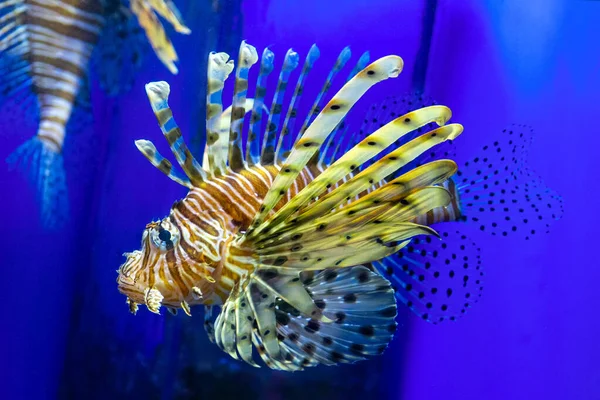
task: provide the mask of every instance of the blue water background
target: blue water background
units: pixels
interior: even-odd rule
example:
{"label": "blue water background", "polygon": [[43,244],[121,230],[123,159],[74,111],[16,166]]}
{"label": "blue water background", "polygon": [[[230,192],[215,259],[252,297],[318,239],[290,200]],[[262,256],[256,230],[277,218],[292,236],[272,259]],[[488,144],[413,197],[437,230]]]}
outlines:
{"label": "blue water background", "polygon": [[[406,68],[397,79],[380,84],[361,104],[409,91],[419,78],[413,67],[424,42],[431,42],[423,86],[427,93],[453,110],[453,120],[466,126],[460,145],[460,157],[470,156],[512,122],[532,124],[537,133],[530,157],[531,166],[564,198],[566,213],[550,232],[526,243],[510,238],[491,238],[469,230],[482,248],[487,273],[484,299],[456,324],[430,326],[416,317],[402,315],[401,333],[381,360],[343,368],[342,373],[318,372],[342,385],[374,386],[373,393],[380,397],[410,399],[599,399],[600,391],[598,295],[597,212],[600,131],[596,119],[600,113],[600,1],[511,0],[367,1],[271,1],[243,1],[242,37],[260,50],[270,44],[280,60],[289,46],[304,55],[312,43],[318,43],[322,55],[311,76],[325,76],[343,46],[350,44],[356,57],[365,50],[371,50],[372,59],[389,54],[402,55]],[[167,79],[172,88],[170,104],[185,135],[190,138],[203,122],[197,86],[202,70],[197,67],[205,55],[196,51],[193,36],[174,38],[181,60],[179,76],[172,76],[149,54],[132,91],[116,99],[109,99],[94,84],[93,93],[94,126],[79,135],[84,161],[71,156],[79,171],[68,170],[73,218],[66,233],[44,233],[38,225],[33,194],[19,176],[0,168],[3,233],[0,248],[4,284],[0,292],[5,312],[0,349],[1,399],[53,398],[82,382],[70,381],[78,368],[97,389],[103,386],[106,370],[98,367],[98,356],[83,350],[90,343],[106,341],[123,354],[116,367],[127,385],[127,358],[135,354],[153,354],[156,345],[175,348],[182,344],[165,334],[164,320],[143,310],[135,317],[131,316],[114,283],[123,252],[137,249],[145,223],[164,216],[173,201],[184,196],[185,191],[153,169],[134,147],[133,139],[152,139],[166,156],[169,152],[146,100],[143,83]],[[3,111],[0,160],[36,131],[32,123],[11,124]],[[298,383],[292,390],[303,392],[303,378],[263,370],[260,383],[271,398],[287,398],[276,390],[278,379]],[[222,353],[202,337],[199,350],[208,372],[220,363]],[[424,14],[433,3],[437,5],[431,38],[422,38]],[[203,19],[198,14],[189,22],[195,34],[203,35]],[[305,94],[315,93],[323,82],[319,79]],[[216,385],[209,373],[199,384]],[[204,336],[200,318],[196,319],[198,336]],[[178,377],[166,375],[161,382],[172,382]],[[376,378],[366,379],[368,370],[376,371]],[[156,398],[169,398],[170,388]],[[235,54],[234,46],[225,50]]]}

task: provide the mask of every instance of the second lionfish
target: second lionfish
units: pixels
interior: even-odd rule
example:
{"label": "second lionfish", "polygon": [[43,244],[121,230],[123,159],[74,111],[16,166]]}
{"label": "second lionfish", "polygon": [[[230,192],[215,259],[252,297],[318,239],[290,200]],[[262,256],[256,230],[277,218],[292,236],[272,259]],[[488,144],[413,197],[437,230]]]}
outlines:
{"label": "second lionfish", "polygon": [[[47,227],[58,227],[68,218],[68,199],[65,173],[63,166],[63,150],[68,124],[77,106],[88,102],[86,88],[90,61],[95,50],[100,57],[99,74],[105,90],[110,93],[116,90],[125,68],[132,68],[139,58],[134,45],[137,35],[130,25],[140,25],[157,56],[172,73],[177,73],[177,54],[158,17],[162,16],[179,32],[187,34],[191,32],[184,24],[178,10],[171,0],[0,0],[0,100],[7,99],[16,104],[25,104],[36,109],[38,124],[36,135],[18,148],[7,160],[10,165],[22,169],[34,184],[41,209],[42,223]],[[131,53],[131,59],[122,60],[125,53]],[[128,35],[131,39],[130,46],[124,44]],[[103,45],[97,48],[99,39]]]}
{"label": "second lionfish", "polygon": [[[174,204],[167,218],[148,224],[143,234],[141,250],[126,254],[127,259],[118,272],[118,287],[135,314],[139,303],[158,314],[162,306],[175,313],[179,308],[189,315],[193,305],[206,305],[206,329],[213,342],[233,357],[257,366],[252,356],[254,348],[268,367],[293,371],[320,364],[330,365],[360,360],[383,353],[395,333],[397,309],[393,286],[375,270],[373,263],[405,251],[420,251],[413,238],[421,236],[420,243],[440,242],[434,229],[414,222],[432,210],[447,206],[454,200],[443,184],[458,170],[454,160],[436,158],[394,176],[437,145],[456,138],[464,130],[460,124],[446,124],[452,114],[447,107],[437,105],[414,110],[377,129],[336,159],[327,156],[329,149],[340,144],[329,140],[340,129],[348,111],[374,84],[399,76],[404,64],[399,56],[385,56],[368,65],[368,54],[363,55],[341,89],[323,106],[319,102],[350,55],[349,48],[342,52],[297,136],[293,134],[298,104],[306,78],[319,54],[315,45],[309,50],[284,121],[280,124],[284,94],[292,70],[299,65],[299,55],[290,49],[285,57],[263,135],[261,129],[267,76],[273,71],[273,52],[263,51],[254,99],[247,99],[249,68],[259,60],[255,48],[242,42],[235,72],[235,86],[231,110],[223,112],[222,95],[225,81],[235,67],[225,52],[209,55],[205,162],[201,166],[188,149],[167,102],[170,89],[165,81],[146,84],[147,94],[162,130],[184,174],[158,153],[155,146],[148,140],[136,141],[139,150],[161,171],[176,182],[189,188],[187,196]],[[432,258],[409,276],[430,294],[437,290],[440,281],[446,281],[434,312],[421,312],[432,306],[408,288],[410,281],[402,282],[409,295],[401,300],[426,321],[441,312],[449,320],[461,315],[465,294],[478,299],[482,272],[475,258],[455,280],[443,278],[451,267]],[[434,122],[440,126],[395,147],[394,142]],[[241,132],[246,114],[251,111],[249,133]],[[213,324],[211,314],[216,306],[223,307]],[[452,299],[446,290],[457,293]]]}

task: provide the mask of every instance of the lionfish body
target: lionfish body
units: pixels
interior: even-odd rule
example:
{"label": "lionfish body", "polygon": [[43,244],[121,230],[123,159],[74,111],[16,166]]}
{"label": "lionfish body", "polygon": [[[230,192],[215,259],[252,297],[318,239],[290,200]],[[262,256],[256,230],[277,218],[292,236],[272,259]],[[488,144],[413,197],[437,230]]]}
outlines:
{"label": "lionfish body", "polygon": [[[343,87],[324,107],[319,102],[351,54],[347,48],[342,52],[297,137],[292,134],[304,81],[319,53],[315,45],[309,50],[285,119],[281,124],[282,102],[290,75],[299,64],[298,54],[290,49],[284,60],[263,135],[261,125],[266,79],[273,69],[273,53],[267,49],[263,52],[255,97],[247,100],[248,69],[259,60],[254,48],[243,42],[240,49],[231,111],[223,111],[221,96],[225,81],[235,67],[224,52],[210,55],[208,74],[206,165],[200,165],[187,149],[167,102],[170,87],[164,82],[147,84],[146,90],[161,129],[184,173],[180,173],[145,139],[135,143],[150,162],[170,178],[191,189],[186,197],[174,204],[167,218],[149,224],[143,234],[142,250],[127,254],[127,260],[119,270],[118,285],[134,313],[141,303],[157,314],[163,305],[173,312],[180,308],[190,315],[192,305],[223,306],[213,326],[208,313],[206,328],[214,342],[233,357],[256,365],[252,358],[253,347],[270,368],[296,370],[319,364],[332,365],[342,362],[352,362],[383,353],[395,330],[396,302],[391,284],[374,271],[372,263],[399,252],[417,235],[435,236],[433,229],[414,223],[417,217],[452,202],[447,190],[440,186],[456,172],[456,164],[449,159],[433,160],[393,179],[385,179],[434,146],[457,137],[463,130],[459,124],[444,125],[450,117],[450,110],[442,106],[428,107],[409,113],[380,128],[335,160],[325,156],[331,136],[355,102],[374,84],[399,74],[404,62],[397,56],[387,56],[367,65],[368,57],[362,56]],[[384,150],[400,138],[432,121],[441,126],[383,155]],[[253,111],[249,131],[245,136],[241,131],[246,112]],[[361,169],[361,165],[381,154],[371,167]],[[247,140],[244,152],[242,136]]]}
{"label": "lionfish body", "polygon": [[[74,110],[80,91],[85,84],[90,59],[103,29],[105,20],[103,1],[79,0],[0,0],[0,66],[2,95],[17,102],[30,97],[34,99],[39,111],[39,122],[36,136],[21,146],[7,160],[11,165],[21,167],[37,187],[39,200],[41,204],[42,221],[48,228],[63,220],[68,212],[68,205],[62,156],[67,124]],[[169,1],[131,1],[132,10],[143,25],[153,46],[156,42],[161,45],[157,53],[171,71],[176,72],[172,62],[177,58],[152,10],[155,9],[178,27],[180,32],[190,33],[180,22],[177,11]]]}
{"label": "lionfish body", "polygon": [[[254,99],[247,98],[249,69],[259,60],[255,49],[242,41],[236,70],[232,106],[223,112],[222,98],[223,84],[235,67],[224,52],[209,55],[207,108],[207,145],[202,166],[198,163],[185,144],[167,102],[170,89],[165,82],[149,83],[146,89],[152,108],[183,174],[164,158],[149,140],[136,140],[137,149],[156,167],[174,181],[190,189],[186,197],[174,204],[167,218],[148,224],[143,234],[141,250],[130,253],[118,272],[117,284],[134,314],[141,303],[157,314],[164,305],[172,314],[181,309],[190,316],[191,306],[205,304],[205,327],[212,341],[231,356],[255,366],[253,348],[270,368],[293,371],[316,365],[358,361],[384,352],[395,331],[396,298],[424,320],[435,323],[460,317],[481,296],[483,272],[478,248],[468,237],[455,230],[433,230],[426,225],[462,219],[473,211],[470,190],[503,203],[506,190],[519,194],[519,188],[506,189],[508,184],[529,173],[526,168],[511,170],[513,180],[501,176],[483,169],[471,174],[468,162],[458,174],[456,164],[439,153],[463,132],[460,124],[448,124],[450,109],[435,105],[406,111],[363,135],[346,136],[344,117],[356,102],[374,84],[399,75],[404,62],[397,56],[384,57],[368,65],[368,52],[361,57],[342,88],[323,106],[321,100],[350,56],[349,48],[343,49],[301,128],[294,130],[298,102],[307,76],[319,55],[316,45],[309,50],[282,125],[283,99],[292,71],[299,66],[299,55],[290,49],[285,56],[270,109],[264,101],[267,78],[272,71],[274,54],[266,48],[261,58]],[[487,170],[505,158],[484,157]],[[546,199],[538,189],[524,192],[538,201]],[[241,132],[246,114],[251,111],[248,133]],[[216,304],[222,308],[213,324],[212,316]],[[270,111],[263,131],[263,110]],[[439,127],[426,131],[435,122]],[[487,189],[498,188],[499,195]]]}

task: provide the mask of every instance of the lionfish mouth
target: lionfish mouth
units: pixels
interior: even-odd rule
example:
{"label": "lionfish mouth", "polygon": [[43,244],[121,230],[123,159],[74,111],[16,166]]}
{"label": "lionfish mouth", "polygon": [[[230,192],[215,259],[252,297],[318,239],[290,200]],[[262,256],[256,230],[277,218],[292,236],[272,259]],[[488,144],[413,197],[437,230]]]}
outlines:
{"label": "lionfish mouth", "polygon": [[119,274],[117,280],[118,288],[119,292],[127,296],[127,303],[131,313],[136,314],[138,310],[138,304],[144,304],[152,313],[160,314],[160,308],[164,298],[160,291],[153,288],[143,287],[142,283],[136,280],[136,274],[139,270],[142,259],[142,251],[133,251],[135,252],[123,254],[128,258],[121,266],[117,272]]}

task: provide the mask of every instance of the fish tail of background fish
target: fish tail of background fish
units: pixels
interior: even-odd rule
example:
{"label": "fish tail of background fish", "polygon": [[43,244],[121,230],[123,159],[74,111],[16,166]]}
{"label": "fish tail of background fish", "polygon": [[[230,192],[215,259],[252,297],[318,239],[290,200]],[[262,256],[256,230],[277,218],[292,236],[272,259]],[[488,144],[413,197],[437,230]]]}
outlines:
{"label": "fish tail of background fish", "polygon": [[158,18],[157,14],[163,17],[174,27],[176,31],[183,34],[187,34],[191,33],[190,29],[185,25],[179,11],[173,2],[169,0],[131,0],[130,5],[132,11],[138,19],[140,25],[145,31],[148,39],[157,56],[173,75],[178,73],[178,69],[175,64],[178,60],[178,56],[172,43],[166,33],[162,24]]}
{"label": "fish tail of background fish", "polygon": [[12,83],[3,82],[2,86],[12,86],[6,92],[10,95],[16,90],[30,90],[37,100],[39,112],[39,124],[37,135],[17,149],[7,160],[10,165],[27,173],[37,189],[41,207],[42,221],[46,227],[58,227],[68,217],[68,203],[62,156],[66,125],[72,113],[76,98],[86,74],[87,65],[103,24],[100,3],[84,1],[73,1],[66,3],[59,1],[28,0],[23,2],[7,1],[0,3],[2,8],[13,10],[2,15],[1,26],[0,47],[4,49],[1,58],[15,60],[22,66],[10,74],[8,78],[17,82],[28,82],[27,86],[21,85],[16,89]]}

